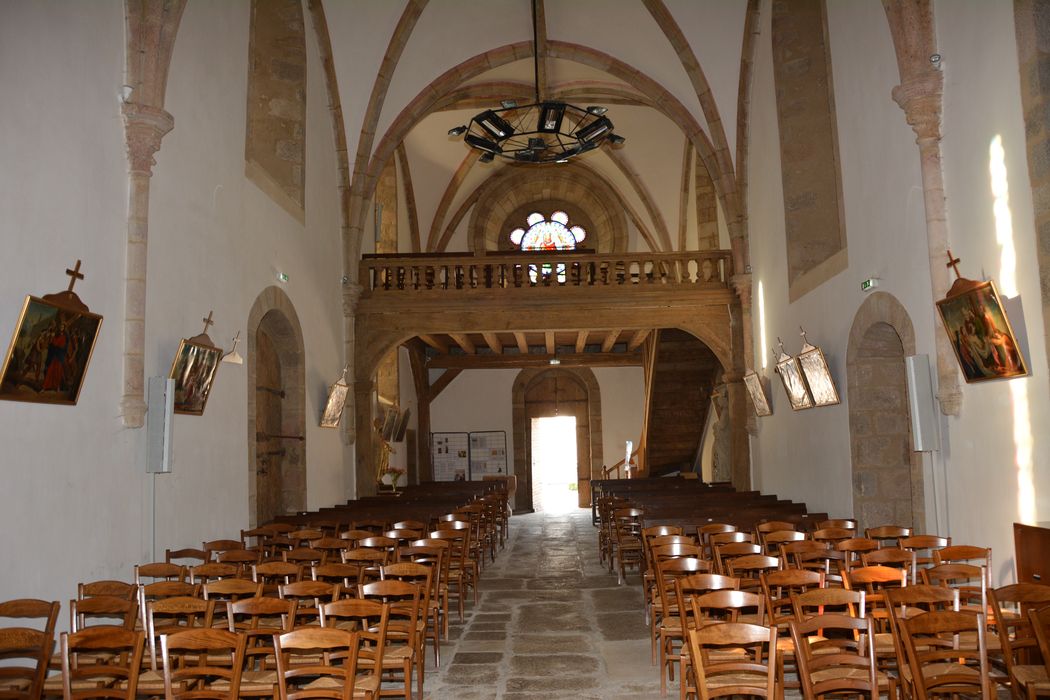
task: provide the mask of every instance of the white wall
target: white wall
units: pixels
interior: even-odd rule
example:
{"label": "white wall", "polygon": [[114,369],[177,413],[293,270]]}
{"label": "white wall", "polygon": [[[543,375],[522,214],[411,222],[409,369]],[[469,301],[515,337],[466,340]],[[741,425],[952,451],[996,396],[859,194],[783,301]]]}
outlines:
{"label": "white wall", "polygon": [[[6,3],[0,13],[0,83],[9,96],[0,102],[0,202],[6,273],[0,281],[0,334],[13,330],[24,293],[45,294],[65,287],[64,269],[81,257],[87,278],[76,287],[83,300],[105,320],[77,407],[0,402],[0,441],[6,448],[5,484],[0,494],[0,546],[9,560],[22,563],[0,579],[0,599],[24,596],[69,600],[78,581],[130,577],[132,565],[152,557],[154,521],[159,558],[166,547],[198,545],[205,537],[234,536],[249,522],[245,367],[221,365],[204,417],[175,417],[175,473],[156,477],[156,510],[153,506],[152,479],[144,473],[145,430],[123,429],[120,417],[127,190],[127,168],[117,89],[124,81],[124,19],[122,3],[25,3]],[[227,348],[238,329],[245,341],[249,308],[280,269],[291,277],[284,289],[298,312],[305,344],[308,506],[314,508],[345,500],[353,486],[339,433],[316,428],[327,386],[343,367],[338,206],[331,124],[323,78],[308,19],[307,224],[298,224],[243,177],[249,4],[245,3],[188,3],[179,31],[168,83],[166,108],[175,118],[175,128],[163,141],[152,183],[145,349],[146,376],[166,375],[180,339],[201,332],[201,318],[214,311],[213,341]]]}
{"label": "white wall", "polygon": [[[845,364],[847,340],[855,313],[864,299],[859,282],[871,276],[881,278],[880,290],[894,295],[907,310],[915,327],[917,352],[934,356],[934,334],[940,332],[931,291],[918,153],[914,135],[889,93],[899,78],[884,10],[877,1],[827,4],[841,159],[849,268],[791,305],[787,301],[781,168],[772,75],[768,11],[764,11],[752,102],[749,222],[755,283],[764,282],[767,347],[758,347],[761,329],[757,312],[754,318],[757,369],[780,335],[790,355],[799,350],[798,326],[805,326],[810,341],[823,348],[844,401],[838,406],[792,412],[770,362],[763,374],[772,380],[773,417],[758,419],[759,432],[752,440],[755,486],[839,516],[851,514],[852,488]],[[1033,235],[1011,5],[975,2],[937,4],[939,48],[945,57],[944,165],[952,252],[963,257],[962,272],[973,278],[1000,275],[988,171],[988,144],[997,133],[1003,136],[1009,173],[1019,280],[1031,344],[1033,377],[1015,381],[1030,397],[1036,480],[1044,520],[1050,486],[1045,466],[1050,446],[1039,427],[1047,423],[1046,367]],[[962,416],[942,421],[943,450],[925,459],[928,531],[951,535],[956,542],[993,546],[999,581],[1012,577],[1012,522],[1018,517],[1013,412],[1009,381],[965,386]],[[950,480],[945,508],[944,473]]]}

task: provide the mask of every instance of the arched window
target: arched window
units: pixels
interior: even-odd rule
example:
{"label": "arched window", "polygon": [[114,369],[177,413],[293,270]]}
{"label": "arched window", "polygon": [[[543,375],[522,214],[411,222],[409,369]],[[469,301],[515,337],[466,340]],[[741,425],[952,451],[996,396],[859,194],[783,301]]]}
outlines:
{"label": "arched window", "polygon": [[[574,250],[578,244],[586,238],[586,231],[580,226],[569,226],[569,217],[564,211],[554,211],[548,219],[538,212],[531,213],[527,218],[528,229],[516,228],[510,234],[510,241],[524,251]],[[557,266],[547,265],[536,266],[530,264],[529,271],[530,278],[535,284],[541,275],[545,277],[555,272],[559,283],[565,283],[565,265],[559,263]]]}

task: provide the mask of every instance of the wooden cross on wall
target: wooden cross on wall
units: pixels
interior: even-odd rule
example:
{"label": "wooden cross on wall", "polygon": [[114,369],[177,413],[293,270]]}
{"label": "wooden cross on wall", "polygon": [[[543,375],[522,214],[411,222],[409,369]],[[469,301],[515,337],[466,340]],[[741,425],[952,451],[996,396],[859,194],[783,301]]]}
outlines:
{"label": "wooden cross on wall", "polygon": [[207,334],[208,329],[210,325],[214,325],[214,321],[212,319],[213,312],[210,309],[208,316],[202,320],[205,325],[202,334]]}
{"label": "wooden cross on wall", "polygon": [[949,249],[947,252],[949,260],[946,267],[954,269],[956,276],[957,280],[961,278],[961,276],[958,270],[958,265],[962,259],[954,257]]}
{"label": "wooden cross on wall", "polygon": [[73,269],[67,269],[65,273],[71,277],[67,291],[72,292],[75,284],[79,280],[83,280],[86,276],[82,273],[80,273],[81,264],[81,260],[78,259]]}

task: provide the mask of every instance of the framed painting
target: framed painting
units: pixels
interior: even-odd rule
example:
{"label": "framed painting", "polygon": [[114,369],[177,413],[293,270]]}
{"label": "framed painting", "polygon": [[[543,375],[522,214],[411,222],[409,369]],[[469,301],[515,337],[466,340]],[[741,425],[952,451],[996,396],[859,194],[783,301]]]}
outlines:
{"label": "framed painting", "polygon": [[337,428],[339,424],[345,405],[348,392],[348,386],[345,380],[345,370],[343,376],[332,385],[330,386],[327,401],[320,422],[320,427],[327,428]]}
{"label": "framed painting", "polygon": [[0,373],[0,399],[41,403],[76,405],[102,322],[102,316],[83,310],[74,309],[34,296],[26,296],[24,303]]}
{"label": "framed painting", "polygon": [[748,391],[757,416],[763,417],[772,415],[772,409],[761,377],[756,372],[752,371],[744,374],[744,381]]}
{"label": "framed painting", "polygon": [[202,415],[208,399],[222,354],[222,350],[213,346],[198,343],[183,338],[168,376],[175,380],[174,405],[175,414]]}
{"label": "framed painting", "polygon": [[778,359],[775,368],[781,379],[793,410],[800,410],[812,408],[814,404],[797,359],[782,353]]}
{"label": "framed painting", "polygon": [[825,357],[821,349],[806,343],[797,357],[798,363],[802,370],[815,406],[828,406],[840,403],[840,398]]}
{"label": "framed painting", "polygon": [[937,302],[938,310],[967,383],[1026,376],[1029,372],[993,280],[965,285],[965,290]]}

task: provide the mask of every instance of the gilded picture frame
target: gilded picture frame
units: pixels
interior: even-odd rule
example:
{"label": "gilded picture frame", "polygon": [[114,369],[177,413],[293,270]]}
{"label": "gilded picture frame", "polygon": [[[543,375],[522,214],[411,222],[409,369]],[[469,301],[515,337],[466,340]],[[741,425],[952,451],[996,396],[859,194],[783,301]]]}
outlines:
{"label": "gilded picture frame", "polygon": [[815,406],[819,407],[840,404],[840,397],[823,352],[820,348],[806,343],[796,358],[801,368]]}
{"label": "gilded picture frame", "polygon": [[191,415],[202,415],[206,406],[223,352],[220,348],[195,342],[187,339],[182,339],[168,376],[175,380],[174,403],[174,412],[178,414]]}
{"label": "gilded picture frame", "polygon": [[1029,371],[993,280],[971,283],[961,279],[953,288],[954,292],[961,285],[964,290],[937,302],[938,311],[960,367],[967,383],[1027,376]]}
{"label": "gilded picture frame", "polygon": [[797,359],[782,353],[777,361],[775,368],[780,377],[792,409],[796,411],[814,407],[814,402]]}
{"label": "gilded picture frame", "polygon": [[765,417],[773,414],[770,402],[766,392],[764,383],[761,377],[755,371],[750,371],[744,375],[744,381],[753,405],[756,415],[760,417]]}
{"label": "gilded picture frame", "polygon": [[27,294],[0,372],[0,399],[27,402],[76,406],[103,320],[103,316]]}
{"label": "gilded picture frame", "polygon": [[346,402],[349,387],[345,380],[345,373],[342,377],[330,386],[325,407],[320,420],[320,427],[325,428],[338,428]]}

